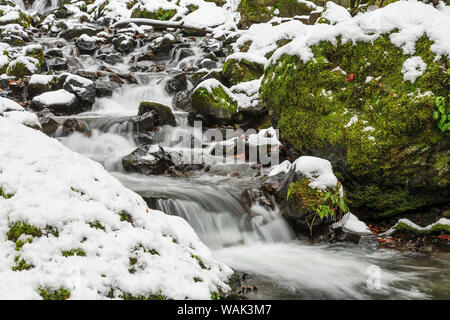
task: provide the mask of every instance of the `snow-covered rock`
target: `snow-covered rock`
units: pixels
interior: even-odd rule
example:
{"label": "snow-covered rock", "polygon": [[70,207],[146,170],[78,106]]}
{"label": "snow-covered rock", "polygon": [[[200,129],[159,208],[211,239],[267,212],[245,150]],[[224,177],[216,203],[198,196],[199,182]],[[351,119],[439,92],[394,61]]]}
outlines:
{"label": "snow-covered rock", "polygon": [[227,266],[216,261],[185,220],[148,208],[144,200],[107,173],[101,165],[69,150],[59,142],[42,133],[0,117],[0,299],[37,299],[52,296],[61,298],[80,299],[128,298],[133,297],[190,299],[210,299],[212,292],[229,289],[225,283],[232,272]]}

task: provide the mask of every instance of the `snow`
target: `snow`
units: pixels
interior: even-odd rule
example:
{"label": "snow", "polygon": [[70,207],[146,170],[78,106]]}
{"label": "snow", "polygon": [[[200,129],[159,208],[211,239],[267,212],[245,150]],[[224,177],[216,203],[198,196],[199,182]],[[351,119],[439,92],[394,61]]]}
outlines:
{"label": "snow", "polygon": [[290,161],[286,160],[280,164],[272,167],[271,171],[269,172],[268,176],[271,177],[275,176],[281,173],[286,173],[290,170],[291,166],[292,165]]}
{"label": "snow", "polygon": [[[0,185],[4,193],[13,195],[9,200],[0,196],[0,299],[40,299],[37,291],[40,286],[55,290],[63,287],[71,291],[70,299],[105,299],[112,288],[118,295],[121,291],[134,295],[160,294],[173,299],[210,299],[212,291],[229,289],[225,282],[233,271],[215,260],[206,246],[200,242],[192,228],[182,218],[166,215],[158,210],[149,210],[144,200],[107,173],[101,165],[68,149],[56,140],[48,137],[40,132],[0,117]],[[57,237],[50,234],[34,238],[16,251],[15,243],[6,239],[10,225],[20,221],[24,221],[43,230],[50,225],[58,230]],[[12,271],[16,255],[35,267],[28,270]],[[85,252],[85,256],[64,257],[60,252],[79,248]],[[132,222],[122,221],[117,213],[124,210],[130,214]],[[137,258],[136,273],[129,273],[130,257]],[[202,269],[193,255],[200,257],[208,269]],[[88,224],[98,221],[105,230],[93,228]],[[138,245],[158,251],[154,255],[141,249]],[[195,282],[193,278],[200,278],[202,282]],[[29,238],[22,235],[21,239],[25,241]]]}
{"label": "snow", "polygon": [[278,139],[278,130],[277,130],[272,127],[269,128],[260,130],[258,133],[249,135],[247,141],[250,147],[251,146],[265,146],[269,145],[272,147],[281,145],[281,143]]}
{"label": "snow", "polygon": [[399,223],[403,223],[414,229],[424,231],[429,230],[435,225],[439,224],[446,225],[450,225],[450,219],[446,218],[441,218],[436,222],[425,227],[422,227],[416,224],[410,220],[406,218],[401,218],[403,219],[399,219],[397,223],[393,228],[394,229]]}
{"label": "snow", "polygon": [[254,107],[259,103],[260,103],[259,98],[259,89],[261,85],[261,79],[258,79],[246,82],[243,82],[231,87],[230,90],[234,95],[234,97],[238,102],[239,109],[243,109],[247,108]]}
{"label": "snow", "polygon": [[409,81],[412,83],[414,83],[418,77],[422,75],[425,71],[427,66],[424,62],[420,56],[413,56],[415,57],[408,58],[403,64],[401,72],[403,73],[403,77],[404,81]]}
{"label": "snow", "polygon": [[332,228],[341,228],[345,231],[352,233],[355,233],[361,235],[372,235],[372,233],[369,227],[363,222],[359,220],[356,216],[349,212],[343,216],[341,220],[337,222],[332,225]]}
{"label": "snow", "polygon": [[246,52],[237,52],[230,55],[226,58],[226,62],[227,61],[231,59],[239,61],[244,60],[244,59],[250,62],[253,62],[259,64],[264,65],[267,63],[267,59],[258,55]]}
{"label": "snow", "polygon": [[39,95],[33,98],[33,101],[35,101],[43,105],[49,106],[56,105],[68,105],[74,102],[74,101],[76,97],[75,95],[63,89],[58,89],[60,90],[46,92]]}
{"label": "snow", "polygon": [[292,166],[296,171],[305,175],[310,181],[309,187],[317,189],[324,190],[329,187],[333,188],[337,186],[338,181],[336,177],[333,173],[332,167],[331,163],[327,160],[321,158],[310,156],[302,156],[297,159],[292,165]]}
{"label": "snow", "polygon": [[204,7],[199,9],[187,15],[183,20],[186,24],[197,25],[207,27],[215,27],[225,23],[231,19],[230,13],[226,10],[222,8],[218,7]]}

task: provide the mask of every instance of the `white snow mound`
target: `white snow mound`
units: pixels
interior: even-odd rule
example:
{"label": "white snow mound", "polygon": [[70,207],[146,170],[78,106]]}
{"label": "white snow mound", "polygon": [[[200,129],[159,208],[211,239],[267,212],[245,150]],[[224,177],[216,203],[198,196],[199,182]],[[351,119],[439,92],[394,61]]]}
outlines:
{"label": "white snow mound", "polygon": [[[70,299],[88,299],[121,298],[124,294],[147,297],[157,295],[175,299],[211,299],[211,292],[230,289],[225,282],[233,272],[229,267],[216,261],[185,220],[149,208],[140,196],[126,188],[99,164],[68,149],[56,140],[48,137],[40,132],[0,117],[0,299],[40,299],[40,290],[44,289],[51,293],[63,288],[70,291]],[[16,234],[19,239],[14,239],[11,226],[25,223],[39,229],[43,235]],[[71,256],[70,252],[80,252]]]}

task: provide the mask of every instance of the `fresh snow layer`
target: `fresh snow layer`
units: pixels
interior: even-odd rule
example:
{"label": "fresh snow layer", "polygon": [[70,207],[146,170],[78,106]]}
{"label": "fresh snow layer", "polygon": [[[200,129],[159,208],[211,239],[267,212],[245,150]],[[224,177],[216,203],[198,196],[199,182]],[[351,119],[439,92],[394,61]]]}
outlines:
{"label": "fresh snow layer", "polygon": [[329,187],[333,188],[337,186],[338,181],[336,177],[333,173],[332,167],[331,163],[327,160],[321,158],[309,156],[302,156],[295,161],[292,165],[296,171],[305,175],[310,181],[309,187],[317,189],[324,190]]}
{"label": "fresh snow layer", "polygon": [[288,173],[290,169],[292,164],[291,163],[289,160],[285,160],[280,164],[272,167],[271,170],[268,175],[270,177],[275,176],[281,173]]}
{"label": "fresh snow layer", "polygon": [[349,212],[343,216],[341,220],[333,224],[332,227],[335,228],[341,227],[343,230],[351,233],[355,233],[361,235],[371,235],[372,233],[370,229],[365,223],[359,220],[356,216]]}
{"label": "fresh snow layer", "polygon": [[[217,292],[218,288],[229,289],[225,282],[232,273],[231,269],[215,260],[206,246],[202,244],[193,230],[182,218],[167,215],[159,211],[149,209],[141,197],[123,186],[120,182],[108,174],[100,164],[69,150],[59,142],[38,131],[0,117],[0,186],[5,194],[13,195],[8,199],[0,196],[0,299],[39,299],[38,288],[43,287],[53,291],[63,287],[71,291],[70,299],[103,299],[113,288],[117,298],[123,292],[136,296],[143,295],[160,294],[172,299],[210,299],[212,292]],[[42,229],[50,226],[59,231],[57,237],[50,234],[32,238],[32,242],[24,244],[17,252],[15,242],[7,240],[7,233],[11,225],[22,221]],[[35,267],[22,271],[12,271],[18,256]],[[62,250],[82,249],[86,255],[63,257]],[[121,221],[119,213],[125,210],[130,216],[133,222]],[[136,258],[135,273],[129,273],[130,257]],[[105,230],[90,227],[89,223],[99,222]],[[207,268],[203,269],[194,256],[199,257]],[[158,254],[149,253],[153,248]],[[27,241],[23,234],[20,239]],[[141,249],[140,244],[147,252]]]}

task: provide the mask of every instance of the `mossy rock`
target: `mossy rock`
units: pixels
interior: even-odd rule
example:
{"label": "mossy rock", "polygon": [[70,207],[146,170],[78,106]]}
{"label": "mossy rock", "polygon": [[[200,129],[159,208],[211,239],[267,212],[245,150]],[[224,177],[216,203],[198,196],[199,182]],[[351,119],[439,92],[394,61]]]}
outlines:
{"label": "mossy rock", "polygon": [[159,8],[158,10],[154,11],[147,11],[147,10],[143,8],[137,7],[132,11],[131,18],[144,18],[158,20],[163,20],[161,21],[169,20],[177,13],[177,9],[168,9],[170,10]]}
{"label": "mossy rock", "polygon": [[449,201],[450,189],[448,185],[450,176],[449,163],[450,148],[449,131],[441,132],[433,115],[436,110],[436,97],[443,97],[448,112],[449,73],[448,68],[449,60],[445,57],[437,59],[430,49],[432,42],[424,35],[416,43],[416,56],[420,56],[427,65],[425,72],[412,83],[403,79],[402,66],[408,56],[390,42],[389,35],[383,35],[373,42],[342,43],[339,38],[335,46],[329,42],[322,42],[311,47],[315,57],[304,64],[299,57],[285,55],[266,69],[261,89],[261,97],[269,111],[274,125],[280,129],[281,139],[303,154],[310,154],[330,160],[338,177],[345,187],[352,207],[359,213],[375,218],[381,218]]}
{"label": "mossy rock", "polygon": [[230,85],[235,85],[239,83],[253,80],[258,79],[263,75],[264,71],[264,65],[259,64],[255,62],[251,62],[245,59],[238,60],[236,59],[228,59],[225,63],[223,67],[222,72],[223,77],[227,80]]}
{"label": "mossy rock", "polygon": [[241,19],[239,25],[242,28],[246,28],[255,23],[264,23],[270,21],[274,16],[287,17],[293,17],[299,15],[308,15],[316,9],[306,3],[299,2],[296,0],[241,0],[239,4],[238,9],[241,15]]}
{"label": "mossy rock", "polygon": [[155,116],[155,125],[160,126],[165,125],[176,126],[176,120],[174,115],[170,107],[164,105],[156,102],[150,101],[144,101],[139,104],[138,117],[148,112],[152,112]]}
{"label": "mossy rock", "polygon": [[225,4],[225,0],[205,0],[205,2],[212,2],[216,4],[217,6],[221,7]]}
{"label": "mossy rock", "polygon": [[208,82],[214,81],[212,88],[206,88],[201,86],[201,84],[195,89],[191,96],[192,106],[189,116],[190,123],[196,120],[200,120],[204,122],[204,125],[224,125],[233,123],[235,117],[237,113],[238,105],[237,101],[227,93],[226,89],[216,79],[209,79]]}
{"label": "mossy rock", "polygon": [[[9,20],[5,20],[1,22],[0,21],[0,26],[11,24],[18,24],[25,28],[29,28],[32,25],[33,21],[33,16],[29,15],[22,11],[19,11],[19,15],[17,18]],[[3,16],[3,12],[1,15]]]}
{"label": "mossy rock", "polygon": [[24,51],[25,56],[31,57],[36,59],[40,62],[39,63],[40,66],[44,64],[45,63],[45,59],[44,52],[42,46],[37,46],[33,45],[33,46],[26,47],[23,49]]}

